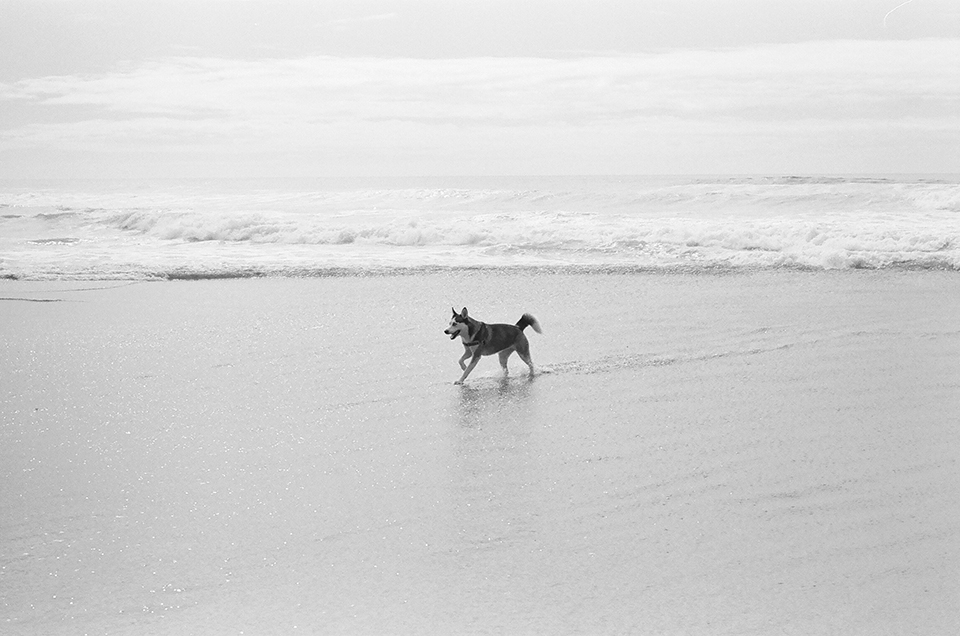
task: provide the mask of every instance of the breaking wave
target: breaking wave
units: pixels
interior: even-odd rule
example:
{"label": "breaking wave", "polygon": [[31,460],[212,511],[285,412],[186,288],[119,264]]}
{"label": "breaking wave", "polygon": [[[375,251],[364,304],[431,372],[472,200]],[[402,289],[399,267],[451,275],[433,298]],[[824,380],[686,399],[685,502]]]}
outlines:
{"label": "breaking wave", "polygon": [[688,179],[584,178],[462,180],[457,185],[408,183],[385,187],[279,187],[252,189],[166,187],[132,191],[85,192],[64,190],[0,192],[0,232],[6,258],[0,253],[0,277],[220,277],[243,271],[251,275],[308,275],[333,271],[362,272],[440,267],[513,267],[611,269],[710,269],[775,268],[841,269],[862,268],[960,269],[960,186],[955,179],[934,179],[810,177]]}

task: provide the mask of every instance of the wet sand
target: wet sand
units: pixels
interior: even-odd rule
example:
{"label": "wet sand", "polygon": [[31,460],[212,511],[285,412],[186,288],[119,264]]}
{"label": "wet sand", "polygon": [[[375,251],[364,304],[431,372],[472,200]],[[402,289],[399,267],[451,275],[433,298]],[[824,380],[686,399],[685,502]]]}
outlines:
{"label": "wet sand", "polygon": [[[11,634],[711,633],[947,634],[960,625],[960,426],[960,278],[950,273],[784,272],[726,275],[573,275],[466,271],[413,276],[201,281],[132,284],[0,282],[0,548],[0,628]],[[463,387],[454,386],[461,347],[443,336],[451,304],[489,322],[514,322],[526,310],[540,318],[545,334],[529,336],[540,374],[531,379],[514,356],[509,379],[500,378],[496,357],[484,359]]]}

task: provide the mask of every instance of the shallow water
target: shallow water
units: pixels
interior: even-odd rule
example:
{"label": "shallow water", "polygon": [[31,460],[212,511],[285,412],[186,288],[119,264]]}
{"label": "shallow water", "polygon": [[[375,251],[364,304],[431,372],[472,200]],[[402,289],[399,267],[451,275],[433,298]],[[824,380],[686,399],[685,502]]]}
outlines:
{"label": "shallow water", "polygon": [[[960,279],[951,273],[779,272],[727,275],[523,275],[465,271],[430,275],[128,284],[3,282],[0,296],[63,302],[2,301],[0,338],[0,568],[4,581],[0,625],[12,634],[565,633],[749,633],[948,634],[960,624],[960,432]],[[545,333],[529,335],[540,374],[531,380],[514,356],[509,379],[500,378],[495,357],[483,360],[463,388],[454,386],[461,347],[442,335],[452,304],[486,321],[508,323],[527,310],[539,317]]]}

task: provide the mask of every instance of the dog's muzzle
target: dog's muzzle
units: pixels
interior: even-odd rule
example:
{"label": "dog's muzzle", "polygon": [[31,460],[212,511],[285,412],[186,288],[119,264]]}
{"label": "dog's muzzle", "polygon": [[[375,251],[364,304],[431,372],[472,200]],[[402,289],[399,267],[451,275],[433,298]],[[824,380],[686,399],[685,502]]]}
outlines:
{"label": "dog's muzzle", "polygon": [[451,332],[448,330],[444,330],[444,333],[450,335],[450,339],[452,340],[456,338],[458,334],[457,332]]}

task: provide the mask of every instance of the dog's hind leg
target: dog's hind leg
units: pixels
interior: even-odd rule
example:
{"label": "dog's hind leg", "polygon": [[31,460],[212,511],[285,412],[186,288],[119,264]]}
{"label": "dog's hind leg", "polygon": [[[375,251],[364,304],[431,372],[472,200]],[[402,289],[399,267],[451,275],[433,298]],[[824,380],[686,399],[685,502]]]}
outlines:
{"label": "dog's hind leg", "polygon": [[528,350],[525,354],[518,351],[518,354],[523,361],[529,368],[529,375],[531,376],[535,375],[535,368]]}
{"label": "dog's hind leg", "polygon": [[524,340],[519,340],[516,346],[516,351],[521,359],[529,368],[529,373],[532,377],[535,373],[535,368],[530,354],[528,341]]}
{"label": "dog's hind leg", "polygon": [[508,360],[509,356],[513,353],[514,349],[512,347],[499,352],[499,358],[500,364],[503,370],[504,376],[508,376]]}

